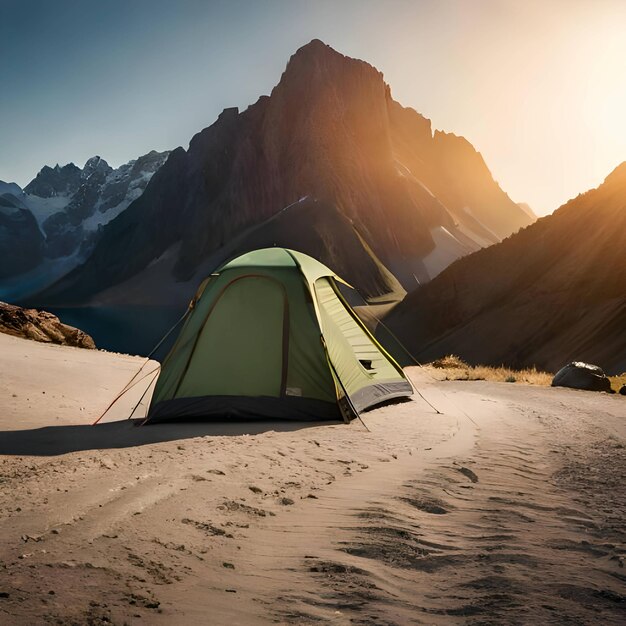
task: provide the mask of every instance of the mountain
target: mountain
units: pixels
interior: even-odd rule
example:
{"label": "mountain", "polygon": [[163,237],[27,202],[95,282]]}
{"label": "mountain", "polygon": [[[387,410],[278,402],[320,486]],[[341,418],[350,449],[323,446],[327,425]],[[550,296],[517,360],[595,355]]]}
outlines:
{"label": "mountain", "polygon": [[[56,196],[70,196],[77,190],[80,185],[83,174],[82,170],[74,164],[70,163],[62,167],[58,164],[53,168],[48,166],[44,166],[37,175],[24,189],[25,193],[44,198],[48,198]],[[88,163],[93,160],[91,158]]]}
{"label": "mountain", "polygon": [[44,240],[37,223],[31,212],[27,209],[21,200],[21,189],[16,194],[10,193],[0,194],[0,260],[0,280],[32,269],[43,261]]}
{"label": "mountain", "polygon": [[101,232],[101,227],[119,215],[134,200],[140,196],[153,174],[165,161],[169,153],[152,151],[115,169],[99,156],[91,157],[81,169],[73,164],[52,167],[44,166],[37,175],[23,190],[15,183],[0,183],[0,258],[4,259],[0,272],[0,295],[7,299],[20,299],[51,284],[88,258]]}
{"label": "mountain", "polygon": [[9,183],[0,180],[0,196],[7,194],[10,194],[18,197],[23,194],[22,190],[15,182]]}
{"label": "mountain", "polygon": [[626,161],[613,171],[598,188],[578,196],[557,210],[499,244],[475,253],[456,262],[430,283],[412,293],[388,315],[386,324],[421,362],[453,353],[474,364],[507,365],[513,367],[534,366],[553,372],[571,360],[583,360],[600,365],[611,374],[626,371]]}
{"label": "mountain", "polygon": [[[394,101],[381,73],[364,61],[348,58],[316,39],[293,54],[276,88],[242,112],[234,108],[224,110],[216,122],[193,137],[187,150],[176,148],[148,184],[144,193],[105,228],[93,252],[84,264],[38,298],[40,303],[85,304],[106,292],[108,301],[124,304],[130,296],[138,302],[155,296],[148,287],[157,275],[163,299],[171,302],[170,293],[192,293],[213,259],[226,256],[233,240],[255,231],[247,245],[270,246],[277,243],[276,227],[291,221],[279,239],[282,244],[314,255],[342,271],[368,298],[388,297],[432,278],[455,258],[497,242],[533,220],[498,187],[479,153],[463,137],[432,131],[430,120]],[[289,206],[286,215],[264,227]],[[307,213],[302,221],[292,216]],[[295,204],[307,197],[306,206]]]}

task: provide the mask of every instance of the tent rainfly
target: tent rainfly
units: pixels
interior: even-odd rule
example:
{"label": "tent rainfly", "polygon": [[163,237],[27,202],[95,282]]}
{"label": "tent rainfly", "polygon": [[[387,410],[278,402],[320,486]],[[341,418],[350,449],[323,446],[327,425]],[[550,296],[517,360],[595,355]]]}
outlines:
{"label": "tent rainfly", "polygon": [[369,407],[391,399],[412,395],[412,388],[401,368],[368,331],[341,294],[336,282],[345,283],[323,264],[304,254],[283,248],[268,248],[247,253],[225,264],[203,281],[191,303],[185,322],[173,347],[163,363],[148,413],[147,422],[207,417],[307,419],[312,420],[350,420]]}

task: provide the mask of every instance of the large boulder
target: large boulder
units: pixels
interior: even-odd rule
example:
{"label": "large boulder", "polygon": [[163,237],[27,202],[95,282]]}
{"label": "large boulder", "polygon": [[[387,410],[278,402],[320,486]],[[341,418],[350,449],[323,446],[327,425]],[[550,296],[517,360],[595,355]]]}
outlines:
{"label": "large boulder", "polygon": [[91,336],[76,328],[62,323],[58,317],[48,312],[34,309],[26,309],[5,303],[0,301],[0,332],[27,339],[48,343],[53,343],[91,349],[95,349],[95,344]]}
{"label": "large boulder", "polygon": [[602,391],[612,393],[611,382],[600,367],[582,362],[572,362],[559,370],[554,377],[552,382],[552,386],[559,386],[592,391]]}

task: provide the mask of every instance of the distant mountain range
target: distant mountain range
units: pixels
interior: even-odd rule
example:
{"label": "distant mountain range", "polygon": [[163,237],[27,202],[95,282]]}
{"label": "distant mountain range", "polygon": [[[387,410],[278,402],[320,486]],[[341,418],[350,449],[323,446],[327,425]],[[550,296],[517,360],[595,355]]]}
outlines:
{"label": "distant mountain range", "polygon": [[[71,193],[87,169],[97,182],[109,179],[99,162],[88,162],[82,173],[72,166],[44,170],[25,190],[46,199],[72,196],[69,201],[39,223],[45,237],[42,258],[57,259],[79,254],[82,262],[54,285],[29,297],[30,304],[167,304],[185,302],[207,272],[230,255],[254,247],[282,245],[314,255],[340,273],[370,299],[399,299],[409,290],[432,279],[456,258],[497,242],[533,222],[534,216],[511,200],[492,177],[481,155],[464,138],[438,131],[433,133],[430,120],[394,101],[381,73],[365,62],[344,56],[316,39],[294,53],[276,87],[244,111],[225,109],[216,122],[193,137],[187,150],[175,148],[159,169],[161,155],[153,157],[151,173],[156,170],[142,194],[123,210],[122,203],[100,193],[96,201],[89,188]],[[95,218],[104,223],[96,238],[90,238]],[[106,224],[100,219],[115,214]]]}
{"label": "distant mountain range", "polygon": [[553,372],[571,360],[584,360],[600,365],[611,374],[626,371],[626,165],[625,161],[611,173],[599,187],[580,195],[557,210],[499,244],[457,261],[428,284],[412,293],[388,315],[386,323],[417,358],[425,362],[452,352],[473,363],[518,367],[535,365]]}
{"label": "distant mountain range", "polygon": [[21,299],[46,287],[88,258],[96,243],[104,225],[116,217],[142,194],[152,175],[166,160],[168,152],[158,153],[153,151],[114,170],[105,160],[97,156],[90,158],[82,169],[73,164],[52,167],[44,166],[34,179],[22,190],[17,184],[0,182],[0,295],[8,299]]}

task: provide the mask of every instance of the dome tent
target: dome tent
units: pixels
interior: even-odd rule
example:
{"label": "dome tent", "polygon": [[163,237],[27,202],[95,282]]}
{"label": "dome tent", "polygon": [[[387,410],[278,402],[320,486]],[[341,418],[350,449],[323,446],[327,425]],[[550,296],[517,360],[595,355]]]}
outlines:
{"label": "dome tent", "polygon": [[305,254],[281,248],[268,248],[247,253],[223,265],[200,285],[175,344],[164,361],[155,389],[146,421],[150,422],[201,417],[264,418],[349,420],[365,409],[390,399],[412,395],[412,388],[401,368],[385,351],[364,326],[340,293],[336,282],[344,282],[324,265]]}

